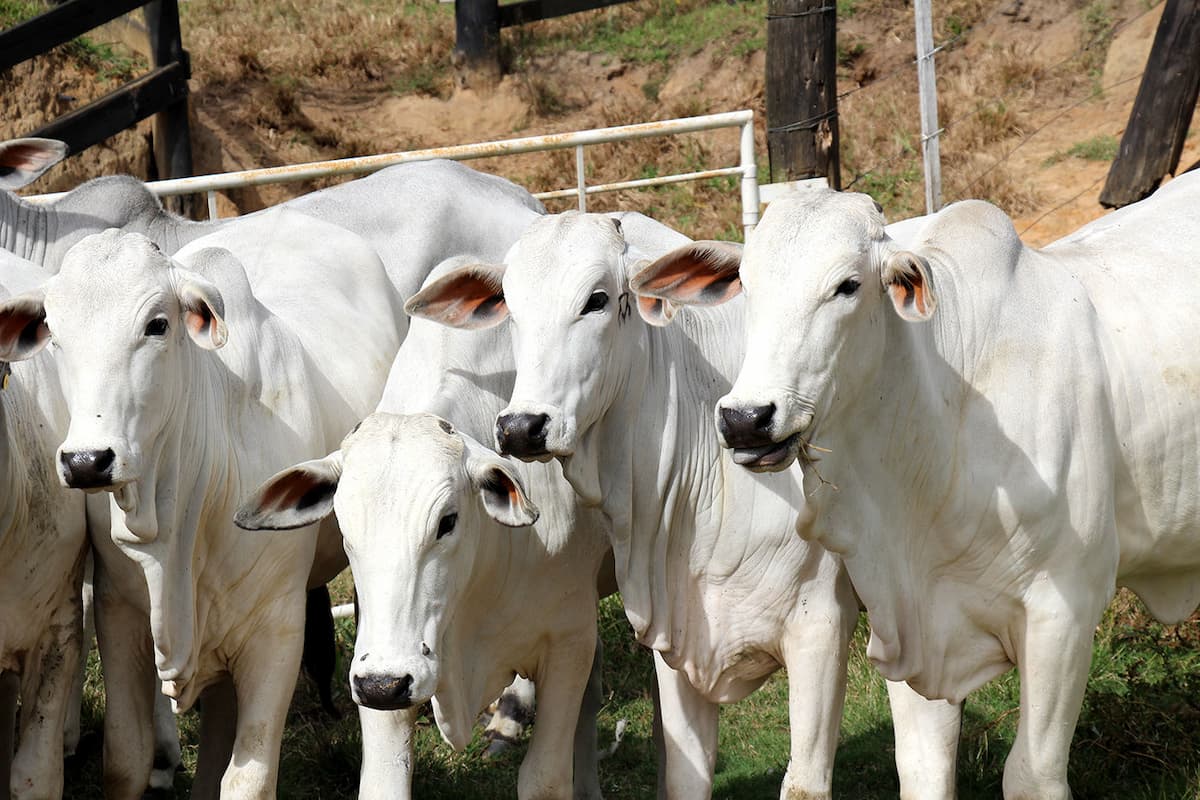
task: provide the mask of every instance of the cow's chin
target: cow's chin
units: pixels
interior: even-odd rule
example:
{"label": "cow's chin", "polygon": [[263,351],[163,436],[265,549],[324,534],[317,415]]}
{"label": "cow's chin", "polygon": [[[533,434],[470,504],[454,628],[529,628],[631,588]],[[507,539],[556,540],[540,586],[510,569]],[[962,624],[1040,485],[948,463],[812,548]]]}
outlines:
{"label": "cow's chin", "polygon": [[785,470],[793,464],[799,456],[801,449],[800,435],[796,433],[779,442],[773,442],[762,446],[750,448],[734,448],[733,459],[735,463],[753,472],[777,472]]}

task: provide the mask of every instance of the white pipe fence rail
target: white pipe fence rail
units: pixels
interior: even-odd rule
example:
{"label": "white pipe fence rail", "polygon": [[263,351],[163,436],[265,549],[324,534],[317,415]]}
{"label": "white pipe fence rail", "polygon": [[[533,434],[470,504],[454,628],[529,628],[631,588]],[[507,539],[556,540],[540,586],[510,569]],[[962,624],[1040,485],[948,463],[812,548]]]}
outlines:
{"label": "white pipe fence rail", "polygon": [[[207,194],[210,217],[216,218],[216,191],[342,175],[371,173],[392,165],[437,159],[465,160],[576,148],[576,182],[574,187],[535,194],[538,199],[577,197],[580,210],[587,210],[587,195],[734,175],[741,178],[742,224],[748,234],[758,222],[759,199],[752,110],[740,110],[709,115],[573,132],[359,157],[150,182],[146,186],[158,197],[203,193]],[[592,145],[734,127],[740,128],[739,163],[734,166],[591,186],[586,184],[584,148]],[[51,201],[64,193],[28,197],[33,202]]]}

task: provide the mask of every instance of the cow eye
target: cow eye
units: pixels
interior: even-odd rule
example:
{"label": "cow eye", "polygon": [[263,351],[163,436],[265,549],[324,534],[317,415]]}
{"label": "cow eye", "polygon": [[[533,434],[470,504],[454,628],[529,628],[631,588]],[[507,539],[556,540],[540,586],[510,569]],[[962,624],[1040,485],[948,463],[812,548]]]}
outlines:
{"label": "cow eye", "polygon": [[161,336],[165,335],[168,329],[168,322],[166,318],[159,317],[150,320],[146,327],[145,332],[145,336]]}
{"label": "cow eye", "polygon": [[439,523],[437,534],[437,540],[453,532],[457,522],[457,513],[451,513],[442,517]]}
{"label": "cow eye", "polygon": [[580,314],[587,314],[597,312],[603,310],[607,305],[609,298],[607,293],[602,290],[597,290],[590,295]]}
{"label": "cow eye", "polygon": [[850,277],[839,284],[835,291],[835,295],[852,296],[860,287],[860,282]]}

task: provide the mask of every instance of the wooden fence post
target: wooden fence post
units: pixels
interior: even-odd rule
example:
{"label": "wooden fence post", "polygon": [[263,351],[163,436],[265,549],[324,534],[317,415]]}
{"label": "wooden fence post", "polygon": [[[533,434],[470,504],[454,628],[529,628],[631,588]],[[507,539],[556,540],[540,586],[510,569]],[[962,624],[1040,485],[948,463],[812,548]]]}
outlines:
{"label": "wooden fence post", "polygon": [[832,187],[840,190],[839,142],[837,108],[836,59],[836,5],[833,0],[768,0],[766,88],[768,143],[771,182],[779,182],[825,176]]}
{"label": "wooden fence post", "polygon": [[[191,176],[193,171],[187,96],[155,114],[153,132],[154,159],[160,179]],[[186,73],[190,76],[189,56],[182,46],[177,0],[155,0],[146,5],[144,10],[150,48],[152,66],[156,68],[174,62],[183,63]],[[186,213],[194,198],[176,197],[167,199],[167,207],[179,213]]]}
{"label": "wooden fence post", "polygon": [[485,83],[498,80],[500,75],[499,52],[500,28],[500,14],[497,0],[455,0],[456,36],[455,57],[467,71],[468,75],[482,78]]}
{"label": "wooden fence post", "polygon": [[1099,200],[1106,207],[1121,207],[1148,196],[1159,184],[1164,175],[1174,172],[1178,166],[1189,123],[1200,94],[1200,0],[1167,0],[1126,129]]}

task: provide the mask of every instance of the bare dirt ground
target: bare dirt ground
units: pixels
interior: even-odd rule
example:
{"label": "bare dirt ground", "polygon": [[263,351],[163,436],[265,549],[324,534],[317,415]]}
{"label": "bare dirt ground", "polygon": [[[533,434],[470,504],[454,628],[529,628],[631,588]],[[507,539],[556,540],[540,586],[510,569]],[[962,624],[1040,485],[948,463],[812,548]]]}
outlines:
{"label": "bare dirt ground", "polygon": [[[408,15],[325,21],[322,29],[305,31],[302,15],[286,22],[296,41],[290,48],[279,41],[277,14],[247,20],[206,0],[192,0],[184,15],[184,41],[193,52],[193,143],[197,174],[588,128],[750,107],[757,112],[759,157],[765,166],[764,52],[760,44],[736,56],[728,41],[697,42],[691,52],[652,62],[569,48],[548,54],[529,44],[539,37],[567,38],[599,23],[637,21],[637,3],[504,32],[508,71],[496,87],[466,87],[449,65],[453,16],[428,11],[416,36]],[[1096,201],[1110,162],[1068,155],[1072,147],[1100,136],[1119,137],[1124,130],[1161,10],[1141,0],[1024,2],[1020,0],[951,0],[939,19],[938,41],[954,41],[938,58],[945,198],[985,197],[1007,209],[1027,242],[1041,245],[1106,212]],[[839,42],[845,52],[840,79],[843,183],[873,192],[895,219],[923,212],[911,7],[891,0],[861,0],[857,10],[839,23]],[[109,83],[54,55],[0,75],[0,135],[15,135],[35,127],[42,118],[76,107]],[[697,137],[690,145],[652,141],[589,151],[589,180],[622,180],[689,163],[736,162],[736,135],[725,131]],[[738,218],[735,187],[695,187],[678,196],[624,193],[596,201],[601,208],[621,206],[648,211],[694,236],[735,235]],[[32,189],[46,191],[71,187],[87,176],[123,171],[148,176],[148,123],[70,161]],[[573,184],[572,155],[563,153],[474,163],[540,190]],[[319,185],[299,184],[237,192],[221,200],[221,214],[253,210]],[[401,79],[423,62],[431,65],[428,79],[410,90]],[[737,7],[747,25],[761,24],[763,8],[746,2]],[[1200,161],[1200,137],[1189,137],[1180,167]],[[1115,35],[1088,49],[1094,29],[1116,26]],[[399,37],[404,47],[387,48],[387,36]],[[1090,19],[1091,8],[1101,8],[1102,20]],[[356,36],[369,44],[347,46]]]}

